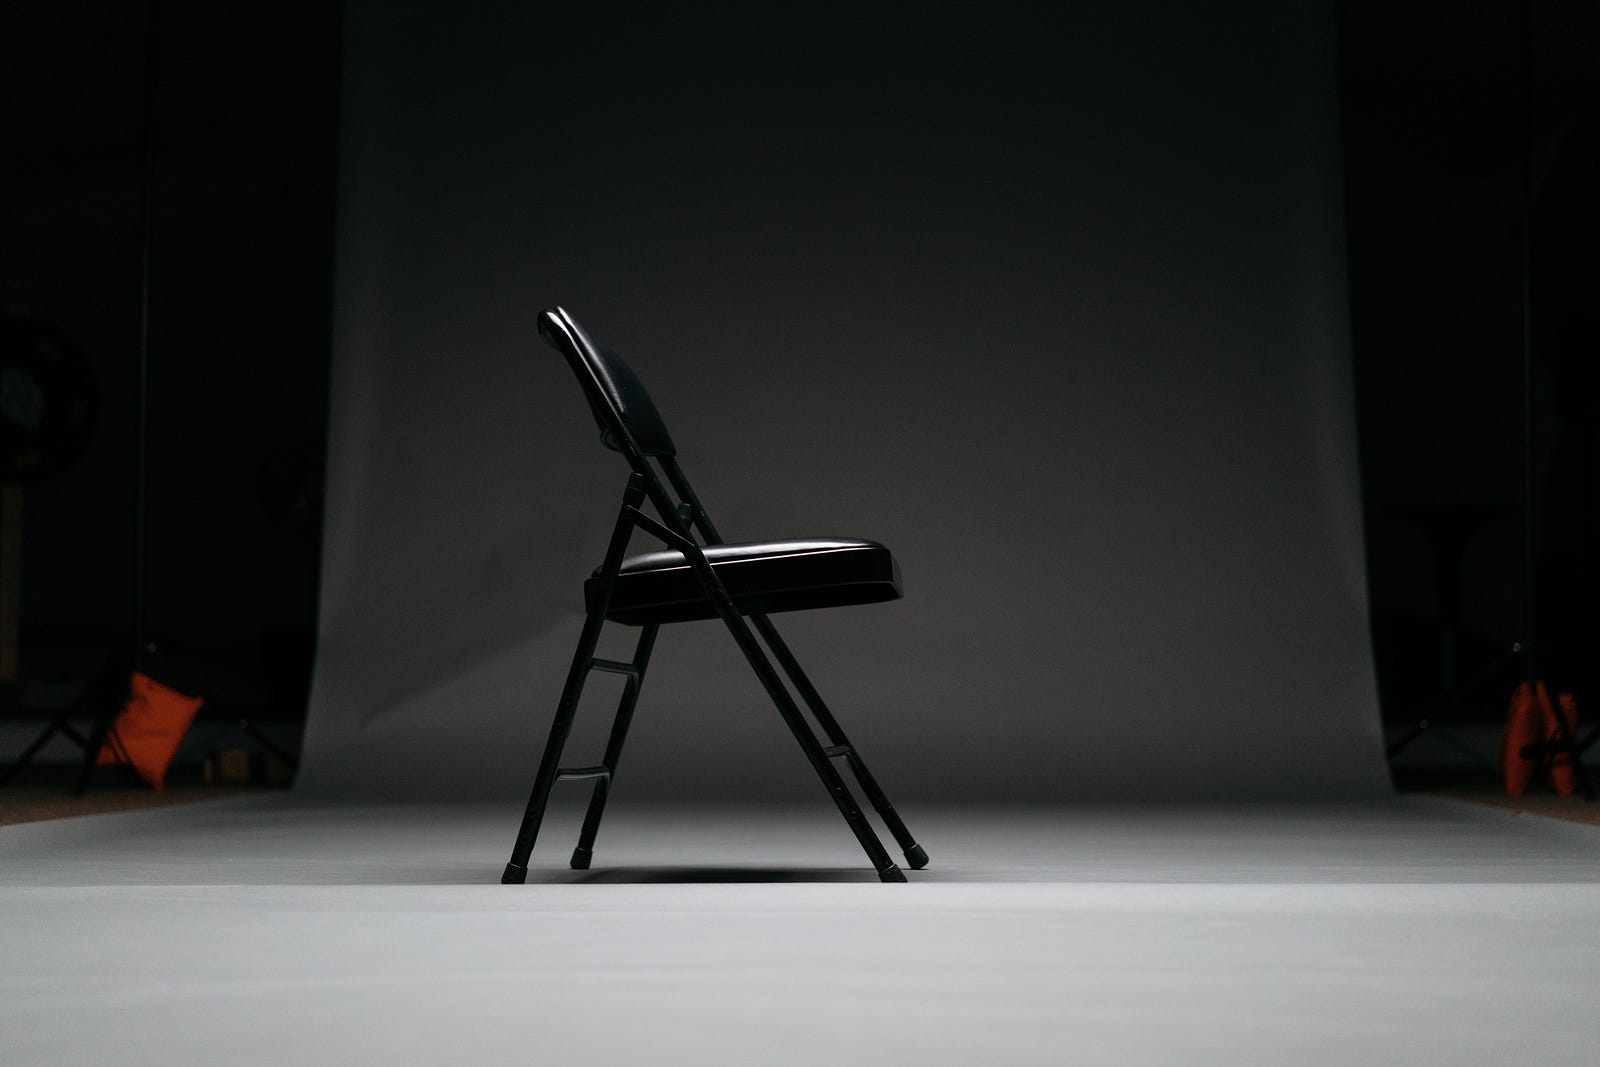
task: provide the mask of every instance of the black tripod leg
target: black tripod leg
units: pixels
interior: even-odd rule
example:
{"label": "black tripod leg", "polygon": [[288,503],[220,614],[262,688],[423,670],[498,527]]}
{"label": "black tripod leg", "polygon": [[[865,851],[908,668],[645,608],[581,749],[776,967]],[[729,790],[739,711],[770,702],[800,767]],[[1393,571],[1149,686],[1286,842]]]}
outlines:
{"label": "black tripod leg", "polygon": [[641,631],[632,663],[636,673],[628,677],[603,758],[603,762],[611,776],[597,780],[582,826],[579,842],[572,855],[570,865],[574,869],[588,869],[591,863],[593,846],[637,702],[658,630],[658,626],[650,625]]}
{"label": "black tripod leg", "polygon": [[1425,727],[1419,724],[1412,724],[1403,732],[1401,736],[1387,746],[1386,755],[1390,760],[1423,734]]}
{"label": "black tripod leg", "polygon": [[292,756],[263,732],[249,718],[241,717],[237,725],[239,730],[262,746],[268,753],[282,762],[292,772],[298,770],[298,764],[296,758]]}
{"label": "black tripod leg", "polygon": [[520,884],[526,880],[527,866],[545,811],[550,791],[555,781],[562,752],[578,705],[604,620],[603,612],[590,613],[585,623],[556,712],[512,854],[501,879],[503,884]]}
{"label": "black tripod leg", "polygon": [[751,620],[823,729],[831,744],[846,748],[845,757],[865,793],[904,853],[908,864],[913,869],[923,869],[929,861],[926,851],[918,844],[829,709],[769,619],[763,615],[754,615]]}
{"label": "black tripod leg", "polygon": [[105,741],[107,730],[101,729],[94,735],[98,740],[85,748],[85,753],[78,778],[73,791],[74,796],[83,796],[87,791],[98,763],[99,752]]}
{"label": "black tripod leg", "polygon": [[7,785],[23,768],[29,764],[37,753],[62,727],[62,721],[57,717],[0,776],[0,787]]}

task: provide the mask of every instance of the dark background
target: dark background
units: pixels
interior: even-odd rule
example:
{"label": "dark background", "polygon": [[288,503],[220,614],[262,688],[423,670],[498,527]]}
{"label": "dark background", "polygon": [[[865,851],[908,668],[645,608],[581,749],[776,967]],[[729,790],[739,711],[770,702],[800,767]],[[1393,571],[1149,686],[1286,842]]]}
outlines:
{"label": "dark background", "polygon": [[[1453,683],[1467,688],[1446,718],[1497,723],[1522,664],[1498,661],[1524,635],[1523,458],[1524,247],[1528,247],[1529,335],[1534,362],[1535,613],[1541,674],[1582,693],[1590,686],[1594,643],[1596,390],[1600,215],[1597,211],[1600,10],[1588,3],[1539,0],[1518,5],[1344,4],[1341,8],[1342,91],[1351,309],[1375,650],[1385,718],[1407,722],[1441,690],[1440,626],[1454,621]],[[1440,544],[1454,541],[1460,554],[1459,575],[1440,571]],[[1457,596],[1454,620],[1441,620],[1441,583]],[[1408,759],[1449,755],[1423,743]]]}
{"label": "dark background", "polygon": [[[8,311],[59,326],[80,346],[96,391],[98,419],[82,454],[60,475],[25,486],[22,665],[27,682],[71,684],[132,645],[143,195],[150,191],[148,539],[144,632],[176,672],[206,688],[214,706],[279,717],[291,728],[303,717],[315,621],[332,299],[341,27],[336,5],[289,5],[261,11],[165,1],[152,15],[143,5],[23,2],[6,6],[0,52],[8,110],[6,163],[0,177],[0,272]],[[1462,546],[1454,637],[1453,681],[1477,675],[1522,636],[1522,253],[1531,199],[1539,627],[1550,673],[1580,690],[1592,631],[1596,309],[1596,10],[1589,3],[1541,1],[1526,5],[1340,4],[1340,58],[1349,280],[1374,643],[1385,719],[1403,724],[1441,688],[1439,540],[1455,536]],[[1495,721],[1518,668],[1508,663],[1465,698],[1457,716]]]}
{"label": "dark background", "polygon": [[49,703],[133,648],[143,233],[148,191],[149,266],[148,459],[144,637],[158,652],[148,666],[209,699],[208,717],[242,714],[278,721],[277,734],[292,741],[303,718],[315,620],[331,307],[339,45],[337,4],[248,9],[195,4],[37,3],[7,4],[0,36],[0,73],[8,106],[6,163],[0,178],[0,276],[10,313],[27,315],[62,329],[82,351],[98,414],[84,451],[63,473],[24,485],[22,687],[10,691],[13,702]]}
{"label": "dark background", "polygon": [[[1172,0],[1082,0],[1073,4],[548,5],[421,1],[346,5],[335,327],[318,653],[299,787],[311,796],[521,796],[582,616],[575,580],[602,550],[622,472],[600,447],[569,373],[534,336],[538,308],[562,302],[641,371],[725,537],[863,533],[893,546],[908,592],[902,603],[787,615],[778,625],[823,689],[898,796],[942,800],[1370,798],[1387,791],[1368,632],[1340,206],[1335,14],[1327,1],[1232,0],[1219,12]],[[810,797],[816,785],[730,643],[698,623],[665,631],[627,756],[627,788],[661,800]],[[567,754],[580,760],[603,740],[604,716],[584,711]]]}

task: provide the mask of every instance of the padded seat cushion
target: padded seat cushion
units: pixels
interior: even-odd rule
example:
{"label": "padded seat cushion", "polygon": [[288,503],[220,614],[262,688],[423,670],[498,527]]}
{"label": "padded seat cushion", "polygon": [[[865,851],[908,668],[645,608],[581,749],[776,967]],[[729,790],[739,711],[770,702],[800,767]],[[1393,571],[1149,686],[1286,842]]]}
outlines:
{"label": "padded seat cushion", "polygon": [[[899,570],[888,548],[874,541],[842,538],[815,538],[706,545],[705,555],[743,614],[764,614],[894,600],[901,596]],[[672,548],[629,557],[622,564],[612,592],[607,618],[624,624],[640,625],[714,618],[716,614],[682,552]],[[592,611],[599,597],[598,572],[585,583],[586,606]]]}

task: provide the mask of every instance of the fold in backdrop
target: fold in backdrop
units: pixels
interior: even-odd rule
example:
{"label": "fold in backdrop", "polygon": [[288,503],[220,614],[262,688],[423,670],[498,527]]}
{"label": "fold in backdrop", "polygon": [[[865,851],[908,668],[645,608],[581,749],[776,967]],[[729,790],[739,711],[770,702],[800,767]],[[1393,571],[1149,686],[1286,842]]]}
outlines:
{"label": "fold in backdrop", "polygon": [[[581,622],[582,581],[600,558],[627,472],[603,447],[570,371],[535,335],[536,313],[558,302],[630,362],[653,392],[708,509],[729,539],[836,533],[884,540],[902,563],[904,601],[775,618],[892,795],[926,800],[1352,796],[1386,791],[1367,627],[1345,313],[1332,4],[1178,3],[764,5],[382,4],[357,0],[347,10],[336,344],[319,656],[300,788],[315,793],[439,798],[521,794],[528,787]],[[617,783],[617,804],[633,799],[822,796],[809,768],[719,623],[664,629]],[[595,762],[621,680],[594,675],[567,762]],[[601,654],[627,656],[634,632],[616,628]]]}

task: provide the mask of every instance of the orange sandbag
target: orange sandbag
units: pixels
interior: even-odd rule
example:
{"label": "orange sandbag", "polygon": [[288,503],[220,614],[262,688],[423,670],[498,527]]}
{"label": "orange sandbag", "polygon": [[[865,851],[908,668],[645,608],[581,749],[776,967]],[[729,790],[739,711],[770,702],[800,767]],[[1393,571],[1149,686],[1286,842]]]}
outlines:
{"label": "orange sandbag", "polygon": [[154,790],[161,791],[168,766],[204,700],[185,695],[136,671],[131,675],[129,699],[112,724],[96,760],[97,765],[130,765],[141,779]]}
{"label": "orange sandbag", "polygon": [[[1500,763],[1506,794],[1512,798],[1524,795],[1534,776],[1538,760],[1524,756],[1520,753],[1527,746],[1536,744],[1543,739],[1543,721],[1539,705],[1528,682],[1523,681],[1511,695],[1503,735]],[[1539,689],[1542,694],[1545,687],[1540,683]]]}

